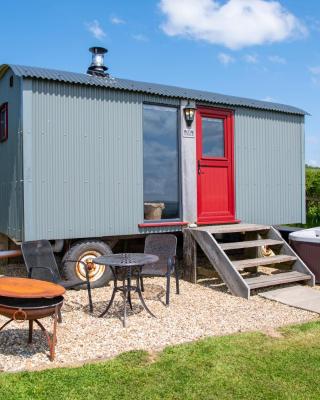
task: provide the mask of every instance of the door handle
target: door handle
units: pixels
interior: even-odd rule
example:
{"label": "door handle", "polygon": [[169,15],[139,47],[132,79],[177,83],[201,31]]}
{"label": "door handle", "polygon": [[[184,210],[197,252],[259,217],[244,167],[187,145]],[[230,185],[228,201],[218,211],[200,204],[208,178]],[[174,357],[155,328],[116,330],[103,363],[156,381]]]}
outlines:
{"label": "door handle", "polygon": [[201,169],[200,160],[198,160],[198,175],[202,174],[201,173]]}

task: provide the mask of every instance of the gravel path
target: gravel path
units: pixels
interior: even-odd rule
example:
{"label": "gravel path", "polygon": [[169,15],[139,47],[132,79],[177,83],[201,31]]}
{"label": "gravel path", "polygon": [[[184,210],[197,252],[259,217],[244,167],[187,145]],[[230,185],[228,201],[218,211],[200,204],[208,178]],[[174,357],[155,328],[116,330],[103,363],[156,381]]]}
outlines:
{"label": "gravel path", "polygon": [[[126,330],[119,319],[122,314],[122,298],[117,294],[115,305],[104,318],[97,318],[111,295],[112,286],[93,290],[93,297],[95,310],[92,316],[88,312],[86,291],[68,291],[63,309],[63,321],[58,327],[58,343],[56,349],[56,359],[52,364],[49,360],[46,341],[38,329],[35,332],[33,345],[27,345],[27,324],[12,323],[0,333],[0,371],[17,371],[76,365],[92,360],[107,359],[125,351],[143,349],[152,351],[159,350],[165,346],[186,342],[209,336],[222,335],[238,332],[260,330],[267,332],[279,326],[317,319],[318,315],[254,296],[249,301],[229,294],[223,284],[217,280],[205,280],[196,285],[181,280],[181,295],[176,295],[174,291],[174,282],[172,282],[172,294],[170,307],[164,306],[165,284],[164,278],[145,279],[145,297],[147,304],[156,315],[156,320],[143,311],[137,298],[133,296],[133,312],[129,311]],[[41,320],[46,327],[50,327],[51,319]],[[6,321],[5,317],[0,317],[0,324]]]}

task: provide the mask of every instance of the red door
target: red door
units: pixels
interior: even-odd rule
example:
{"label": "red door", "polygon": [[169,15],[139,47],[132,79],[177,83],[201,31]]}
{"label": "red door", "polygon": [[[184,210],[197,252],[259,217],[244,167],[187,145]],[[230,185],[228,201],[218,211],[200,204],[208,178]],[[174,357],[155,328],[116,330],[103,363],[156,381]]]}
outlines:
{"label": "red door", "polygon": [[197,107],[197,128],[197,184],[198,224],[228,223],[235,222],[234,177],[233,124],[233,112],[229,110],[201,107]]}

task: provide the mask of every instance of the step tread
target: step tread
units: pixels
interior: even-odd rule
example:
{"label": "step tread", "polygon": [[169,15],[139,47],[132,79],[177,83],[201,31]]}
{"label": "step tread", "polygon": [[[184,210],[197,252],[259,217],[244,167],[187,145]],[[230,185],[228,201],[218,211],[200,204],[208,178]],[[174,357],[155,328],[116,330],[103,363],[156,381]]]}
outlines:
{"label": "step tread", "polygon": [[236,269],[243,269],[245,268],[259,266],[275,264],[287,262],[291,262],[297,260],[297,258],[293,256],[285,255],[277,255],[275,256],[265,257],[249,259],[246,259],[232,262]]}
{"label": "step tread", "polygon": [[243,232],[262,231],[269,230],[271,226],[256,224],[243,224],[239,223],[241,224],[219,225],[209,225],[199,226],[195,228],[190,228],[188,229],[206,231],[212,234],[223,233],[234,233]]}
{"label": "step tread", "polygon": [[240,249],[244,248],[248,248],[264,246],[280,245],[284,242],[281,240],[267,239],[263,239],[259,240],[245,241],[239,242],[221,243],[220,246],[223,250]]}
{"label": "step tread", "polygon": [[278,274],[272,275],[265,275],[257,277],[244,279],[248,285],[250,289],[254,289],[271,286],[284,284],[294,282],[311,280],[311,276],[297,271],[292,271],[288,272],[283,272]]}

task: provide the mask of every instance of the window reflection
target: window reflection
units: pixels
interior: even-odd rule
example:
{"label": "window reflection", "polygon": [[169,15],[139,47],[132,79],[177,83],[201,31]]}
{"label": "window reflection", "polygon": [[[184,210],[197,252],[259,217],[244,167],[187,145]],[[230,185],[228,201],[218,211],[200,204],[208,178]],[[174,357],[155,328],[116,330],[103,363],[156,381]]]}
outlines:
{"label": "window reflection", "polygon": [[143,114],[143,130],[144,172],[144,214],[146,220],[154,220],[179,218],[179,181],[178,148],[177,119],[178,113],[177,108],[151,105],[144,105]]}
{"label": "window reflection", "polygon": [[202,152],[203,156],[214,157],[224,157],[225,153],[224,144],[224,120],[222,119],[206,118],[202,118]]}

